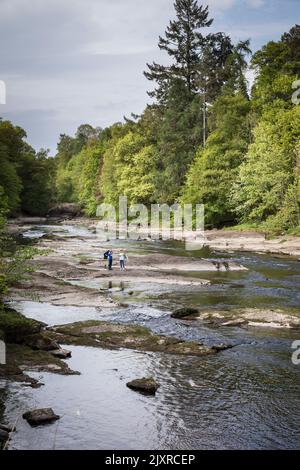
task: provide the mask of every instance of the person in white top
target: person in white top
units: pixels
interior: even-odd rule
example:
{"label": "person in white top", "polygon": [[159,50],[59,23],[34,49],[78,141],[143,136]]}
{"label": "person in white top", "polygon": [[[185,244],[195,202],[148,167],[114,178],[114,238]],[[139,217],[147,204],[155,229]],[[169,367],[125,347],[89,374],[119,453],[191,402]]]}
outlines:
{"label": "person in white top", "polygon": [[120,270],[122,271],[126,270],[126,262],[128,259],[127,254],[126,256],[125,252],[121,252],[119,256],[120,266]]}

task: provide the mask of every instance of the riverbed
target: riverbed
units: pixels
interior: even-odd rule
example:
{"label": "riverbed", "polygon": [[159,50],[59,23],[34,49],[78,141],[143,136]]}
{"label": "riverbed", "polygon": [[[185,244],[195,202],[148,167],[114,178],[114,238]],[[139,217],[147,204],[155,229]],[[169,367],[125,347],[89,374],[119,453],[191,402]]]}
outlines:
{"label": "riverbed", "polygon": [[[17,422],[17,430],[13,435],[9,445],[10,449],[258,449],[297,449],[300,445],[300,367],[292,363],[292,342],[300,339],[300,329],[284,327],[279,321],[260,321],[244,326],[228,326],[196,320],[174,319],[170,315],[174,309],[182,307],[196,307],[205,313],[232,312],[236,310],[255,309],[271,312],[279,311],[300,319],[300,263],[291,257],[239,252],[217,251],[207,248],[198,252],[187,252],[181,242],[117,241],[107,243],[115,250],[126,248],[129,260],[128,272],[120,274],[116,265],[110,276],[99,263],[101,252],[96,238],[87,227],[64,224],[59,226],[37,226],[25,231],[25,237],[39,240],[42,247],[44,233],[55,235],[54,248],[60,247],[59,257],[70,259],[69,266],[76,264],[76,270],[67,273],[60,268],[60,276],[73,287],[97,290],[105,296],[106,302],[100,305],[73,305],[69,300],[63,305],[55,305],[55,300],[49,301],[15,297],[12,301],[12,306],[25,315],[53,325],[93,319],[146,326],[156,333],[169,335],[210,345],[218,343],[230,343],[234,347],[213,356],[201,357],[189,357],[123,349],[113,351],[87,347],[71,346],[72,358],[68,360],[69,367],[82,373],[75,376],[64,376],[46,373],[28,373],[46,384],[37,390],[8,382],[1,384],[5,405],[4,418],[11,423]],[[50,406],[61,416],[60,421],[42,428],[31,428],[20,415],[29,409]],[[125,382],[141,376],[153,376],[161,385],[155,397],[140,395],[128,389]],[[218,267],[213,270],[194,269],[198,260]],[[169,271],[155,270],[158,265],[171,263],[172,258],[175,266],[170,276]],[[40,269],[44,275],[50,268],[44,264]],[[229,263],[234,269],[219,269]],[[153,272],[145,269],[153,262]],[[179,269],[183,266],[191,265],[191,270]],[[89,276],[84,269],[87,265],[90,269]],[[139,269],[145,273],[138,277]],[[169,279],[160,283],[160,278]]]}

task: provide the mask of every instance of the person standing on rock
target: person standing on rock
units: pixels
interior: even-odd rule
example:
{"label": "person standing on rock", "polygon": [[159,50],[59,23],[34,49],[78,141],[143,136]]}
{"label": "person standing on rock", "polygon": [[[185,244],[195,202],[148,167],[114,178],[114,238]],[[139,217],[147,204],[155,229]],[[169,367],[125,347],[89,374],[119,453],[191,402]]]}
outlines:
{"label": "person standing on rock", "polygon": [[108,256],[110,251],[109,250],[105,252],[103,256],[104,260],[106,261],[105,268],[106,270],[108,266],[107,267]]}
{"label": "person standing on rock", "polygon": [[120,270],[122,271],[126,270],[126,263],[127,259],[128,259],[126,254],[124,253],[126,252],[121,252],[119,256],[120,266]]}
{"label": "person standing on rock", "polygon": [[111,270],[112,270],[113,256],[113,252],[111,251],[109,251],[108,258],[108,269]]}

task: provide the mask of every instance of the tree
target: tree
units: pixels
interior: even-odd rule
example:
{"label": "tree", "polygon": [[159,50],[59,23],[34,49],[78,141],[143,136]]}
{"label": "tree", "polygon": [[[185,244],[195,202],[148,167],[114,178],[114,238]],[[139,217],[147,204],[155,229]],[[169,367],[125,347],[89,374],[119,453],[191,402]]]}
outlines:
{"label": "tree", "polygon": [[286,106],[291,105],[291,83],[299,78],[300,72],[300,26],[296,25],[287,33],[283,34],[281,40],[277,42],[271,41],[264,46],[258,51],[254,55],[252,59],[252,66],[256,73],[256,78],[252,93],[255,105],[261,111],[264,106],[276,99],[282,100],[282,105]]}
{"label": "tree", "polygon": [[211,103],[224,91],[224,86],[229,92],[240,91],[247,97],[247,86],[244,73],[247,68],[248,64],[245,57],[251,53],[249,40],[241,41],[236,45],[233,44],[230,37],[222,32],[213,34],[209,34],[206,39],[206,44],[203,49],[201,59],[198,64],[197,85],[199,90],[208,102]]}
{"label": "tree", "polygon": [[155,190],[156,176],[156,160],[157,156],[155,147],[147,142],[147,138],[139,133],[139,128],[136,124],[134,127],[125,125],[122,129],[124,133],[113,138],[104,156],[103,168],[101,178],[102,188],[102,192],[106,202],[117,205],[119,196],[127,196],[130,203],[142,203],[147,204],[154,202],[153,195]]}
{"label": "tree", "polygon": [[0,235],[5,225],[6,220],[6,216],[8,212],[8,199],[2,186],[0,186]]}
{"label": "tree", "polygon": [[299,175],[296,174],[296,170],[298,158],[297,154],[300,138],[299,130],[300,126],[300,107],[295,106],[290,109],[284,109],[275,101],[263,114],[261,119],[254,131],[254,142],[250,145],[246,160],[241,166],[236,186],[233,192],[233,201],[242,222],[262,223],[275,216],[291,198],[291,188],[297,188]]}
{"label": "tree", "polygon": [[238,171],[248,147],[251,136],[248,119],[250,108],[250,102],[242,93],[234,94],[225,93],[216,101],[211,111],[213,123],[213,131],[210,135],[205,149],[199,149],[193,162],[188,172],[186,182],[183,188],[181,203],[198,204],[205,204],[205,221],[207,226],[221,226],[234,221],[235,216],[230,198],[230,192],[236,180]]}
{"label": "tree", "polygon": [[160,118],[160,124],[156,131],[156,145],[158,157],[156,171],[155,198],[157,202],[172,204],[179,198],[181,188],[185,180],[187,170],[195,155],[197,149],[201,143],[202,135],[201,102],[201,96],[195,95],[192,100],[187,88],[182,80],[173,81],[173,83],[169,90],[166,104]]}
{"label": "tree", "polygon": [[[95,145],[107,138],[107,132],[98,127],[95,128],[88,124],[83,124],[78,127],[74,138],[64,134],[60,135],[60,140],[57,147],[58,151],[55,158],[57,166],[56,183],[57,198],[59,202],[80,202],[81,185],[82,183],[81,171],[84,166],[84,161],[86,154],[83,152],[90,146]],[[85,201],[81,201],[85,207],[87,194],[84,197]],[[93,210],[90,206],[89,213]],[[92,180],[94,181],[93,175]]]}
{"label": "tree", "polygon": [[201,51],[206,43],[205,38],[200,30],[211,26],[213,20],[209,18],[208,7],[199,6],[196,0],[176,0],[174,5],[177,17],[176,20],[171,21],[165,33],[165,37],[159,37],[159,41],[158,45],[161,50],[165,50],[173,60],[173,64],[166,66],[160,65],[154,62],[153,64],[147,64],[149,70],[144,73],[147,79],[158,82],[158,87],[154,92],[150,92],[149,95],[158,98],[159,101],[163,101],[168,90],[171,80],[175,79],[179,79],[184,81],[189,92],[197,91],[197,68]]}
{"label": "tree", "polygon": [[9,211],[11,214],[17,212],[20,206],[20,195],[22,188],[22,182],[18,172],[21,162],[22,153],[24,146],[24,142],[23,140],[26,135],[25,131],[19,127],[14,127],[10,121],[4,121],[0,119],[0,165],[1,169],[0,176],[0,184],[4,191],[5,197],[7,198]]}
{"label": "tree", "polygon": [[48,151],[41,149],[37,154],[29,145],[27,148],[22,157],[22,165],[19,170],[19,174],[22,180],[21,203],[21,209],[26,213],[32,215],[46,215],[54,198],[54,191],[55,163],[54,159],[48,157]]}
{"label": "tree", "polygon": [[79,126],[76,132],[75,137],[75,138],[77,142],[77,149],[75,150],[79,151],[89,143],[93,141],[95,141],[99,140],[101,136],[102,130],[100,127],[94,128],[90,125],[88,124],[84,124]]}

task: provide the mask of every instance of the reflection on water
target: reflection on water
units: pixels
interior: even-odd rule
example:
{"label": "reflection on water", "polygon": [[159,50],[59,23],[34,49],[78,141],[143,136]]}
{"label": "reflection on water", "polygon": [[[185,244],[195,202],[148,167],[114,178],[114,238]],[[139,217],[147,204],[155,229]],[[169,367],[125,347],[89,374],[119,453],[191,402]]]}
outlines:
{"label": "reflection on water", "polygon": [[55,306],[51,304],[33,301],[20,301],[16,302],[10,302],[10,306],[16,309],[21,313],[26,316],[45,323],[51,326],[61,324],[72,323],[77,321],[96,320],[102,320],[102,315],[101,310],[93,307],[60,306]]}
{"label": "reflection on water", "polygon": [[[43,373],[44,388],[34,390],[11,386],[10,398],[7,403],[7,416],[14,417],[32,407],[52,406],[63,418],[56,423],[42,428],[31,428],[22,418],[10,444],[10,449],[229,449],[297,448],[300,444],[299,428],[300,382],[290,364],[287,356],[277,353],[273,361],[259,360],[259,353],[266,353],[245,345],[238,354],[228,352],[211,358],[185,358],[156,354],[139,353],[132,351],[106,351],[90,348],[72,347],[73,358],[69,361],[70,366],[83,372],[81,376],[63,377]],[[156,397],[143,396],[127,389],[126,382],[136,377],[152,374],[161,385]]]}
{"label": "reflection on water", "polygon": [[[17,384],[6,385],[6,419],[12,423],[23,412],[30,408],[51,406],[63,418],[56,423],[42,428],[32,428],[21,418],[10,445],[14,449],[278,449],[297,449],[300,445],[300,368],[291,363],[291,343],[299,338],[299,331],[281,329],[275,330],[269,329],[213,328],[198,322],[181,321],[170,318],[170,311],[181,306],[195,306],[204,310],[249,307],[288,308],[299,315],[300,296],[299,292],[300,272],[299,262],[288,258],[251,254],[233,254],[212,252],[208,249],[187,253],[180,242],[139,242],[115,241],[116,246],[126,245],[129,252],[142,253],[152,251],[183,256],[202,257],[225,261],[229,258],[247,267],[248,272],[181,273],[182,275],[210,279],[211,286],[162,286],[152,283],[113,282],[108,280],[73,281],[89,287],[104,289],[113,297],[126,303],[127,307],[103,309],[75,307],[60,307],[34,302],[23,302],[15,304],[21,312],[51,325],[90,319],[110,320],[122,323],[137,323],[149,327],[157,333],[173,335],[179,338],[200,341],[210,345],[223,342],[233,344],[234,348],[214,356],[195,358],[123,350],[109,351],[92,348],[72,347],[72,357],[68,362],[71,368],[81,371],[83,375],[67,377],[45,374],[40,377],[45,386],[36,390],[24,388]],[[161,385],[156,397],[143,396],[128,389],[125,382],[146,375],[153,375]],[[89,237],[91,232],[84,228],[63,226],[62,235]]]}

